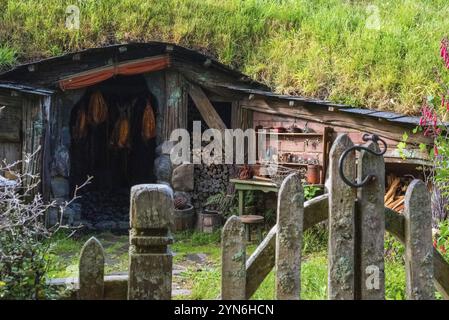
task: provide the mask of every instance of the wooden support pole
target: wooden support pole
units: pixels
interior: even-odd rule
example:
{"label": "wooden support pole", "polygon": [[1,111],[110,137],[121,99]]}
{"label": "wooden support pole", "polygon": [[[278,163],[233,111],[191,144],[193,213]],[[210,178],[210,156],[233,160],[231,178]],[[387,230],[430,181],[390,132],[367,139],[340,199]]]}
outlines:
{"label": "wooden support pole", "polygon": [[130,214],[130,229],[129,269],[128,300],[171,300],[172,280],[172,254],[167,246],[173,242],[169,229],[173,224],[173,194],[172,190],[169,186],[160,184],[135,185],[131,189]]}
{"label": "wooden support pole", "polygon": [[226,300],[244,300],[246,291],[246,251],[244,226],[239,217],[235,216],[231,216],[227,221],[222,231],[222,274],[221,295],[221,299]]}
{"label": "wooden support pole", "polygon": [[207,125],[212,129],[225,130],[226,126],[225,124],[204,92],[200,87],[191,83],[189,86],[189,94],[196,106]]}
{"label": "wooden support pole", "polygon": [[[384,205],[385,183],[385,166],[383,157],[374,155],[365,151],[361,151],[358,163],[358,182],[362,181],[367,175],[375,175],[374,179],[370,181],[364,186],[358,189],[358,207],[356,227],[356,235],[358,242],[356,262],[359,264],[359,276],[358,287],[355,296],[356,299],[369,300],[376,300],[385,299],[384,245],[385,223]],[[377,152],[380,151],[378,145],[372,142],[363,145]]]}
{"label": "wooden support pole", "polygon": [[[337,137],[330,152],[329,163],[329,179],[327,183],[329,196],[329,235],[328,258],[328,298],[332,300],[353,300],[355,291],[354,278],[355,273],[354,264],[354,206],[356,195],[355,189],[347,185],[341,178],[339,174],[339,160],[343,152],[354,145],[347,134],[342,134]],[[343,171],[345,175],[350,181],[354,181],[356,168],[354,151],[348,155],[345,159]]]}
{"label": "wooden support pole", "polygon": [[413,180],[408,187],[405,198],[405,208],[404,212],[405,224],[405,257],[406,279],[406,289],[407,299],[412,300],[425,300],[434,299],[433,270],[432,224],[431,199],[425,184],[420,180]]}
{"label": "wooden support pole", "polygon": [[276,276],[275,283],[276,299],[283,300],[298,300],[300,296],[301,250],[304,212],[304,193],[301,181],[298,174],[294,173],[284,179],[279,191],[277,206],[277,226],[276,249],[276,256],[275,260]]}
{"label": "wooden support pole", "polygon": [[103,248],[100,242],[95,237],[91,237],[83,246],[81,252],[79,266],[79,300],[102,300],[104,297],[104,265],[105,261]]}

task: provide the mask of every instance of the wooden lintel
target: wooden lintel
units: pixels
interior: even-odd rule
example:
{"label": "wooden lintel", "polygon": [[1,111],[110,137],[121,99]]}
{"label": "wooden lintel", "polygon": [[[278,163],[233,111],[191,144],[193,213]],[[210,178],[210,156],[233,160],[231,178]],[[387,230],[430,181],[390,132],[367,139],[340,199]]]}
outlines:
{"label": "wooden lintel", "polygon": [[202,89],[198,86],[190,83],[189,90],[189,94],[193,101],[203,118],[207,125],[211,128],[222,130],[227,129],[225,124]]}

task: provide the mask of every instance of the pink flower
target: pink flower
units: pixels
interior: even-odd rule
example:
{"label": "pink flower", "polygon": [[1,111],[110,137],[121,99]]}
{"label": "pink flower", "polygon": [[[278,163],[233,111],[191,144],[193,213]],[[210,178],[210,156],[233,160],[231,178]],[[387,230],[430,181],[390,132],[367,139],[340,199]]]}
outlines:
{"label": "pink flower", "polygon": [[437,156],[438,156],[438,148],[435,144],[434,146],[434,155]]}

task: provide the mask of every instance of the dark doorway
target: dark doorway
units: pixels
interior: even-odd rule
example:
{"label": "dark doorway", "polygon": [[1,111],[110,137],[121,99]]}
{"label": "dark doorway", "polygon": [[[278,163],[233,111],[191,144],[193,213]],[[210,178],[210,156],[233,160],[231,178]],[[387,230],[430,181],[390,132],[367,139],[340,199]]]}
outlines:
{"label": "dark doorway", "polygon": [[[70,181],[72,189],[84,182],[87,176],[93,176],[92,183],[82,190],[80,202],[82,206],[82,218],[92,221],[96,224],[100,223],[107,229],[112,228],[114,222],[128,221],[130,186],[142,183],[151,183],[155,181],[153,166],[155,154],[155,137],[149,137],[143,134],[143,119],[144,111],[150,101],[155,121],[157,110],[156,101],[147,88],[145,78],[138,76],[118,77],[105,81],[98,85],[89,87],[83,97],[72,110],[71,119],[71,132],[72,136],[71,153],[71,177]],[[103,98],[105,108],[93,107],[92,96]],[[100,119],[101,123],[96,123],[93,119]]]}

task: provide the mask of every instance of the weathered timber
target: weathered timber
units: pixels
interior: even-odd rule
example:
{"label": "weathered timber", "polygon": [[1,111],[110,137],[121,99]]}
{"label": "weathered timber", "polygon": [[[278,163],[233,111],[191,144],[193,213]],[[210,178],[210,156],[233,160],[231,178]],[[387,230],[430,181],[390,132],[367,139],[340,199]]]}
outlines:
{"label": "weathered timber", "polygon": [[191,83],[189,86],[189,94],[196,106],[207,125],[212,129],[225,130],[226,126],[225,124],[202,89],[198,86]]}
{"label": "weathered timber", "polygon": [[181,128],[187,128],[187,95],[184,89],[185,85],[185,80],[181,74],[174,70],[167,70],[165,76],[166,85],[165,86],[165,97],[166,99],[162,125],[163,129],[162,136],[163,140],[169,140],[171,134],[173,130]]}
{"label": "weathered timber", "polygon": [[[358,205],[356,228],[356,264],[359,263],[359,279],[356,279],[356,286],[355,299],[370,300],[385,299],[384,246],[385,222],[384,205],[385,183],[385,166],[383,157],[372,154],[366,151],[361,151],[358,163],[358,181],[362,181],[368,175],[375,175],[368,183],[357,191]],[[379,153],[379,147],[373,142],[368,142],[364,146]]]}
{"label": "weathered timber", "polygon": [[[263,241],[250,257],[248,258],[246,266],[247,271],[246,294],[246,299],[250,299],[263,281],[273,268],[275,264],[275,253],[276,231],[277,226],[274,226],[267,235]],[[304,204],[304,231],[321,222],[325,221],[328,217],[328,193],[307,201]],[[449,299],[449,265],[437,250],[433,248],[434,282],[436,287],[445,299]],[[400,215],[387,207],[384,208],[386,230],[404,244],[404,224],[404,216]]]}
{"label": "weathered timber", "polygon": [[302,241],[304,206],[304,192],[300,177],[296,172],[284,179],[279,191],[277,206],[277,226],[275,267],[276,271],[275,285],[276,299],[281,300],[298,300],[300,296],[301,251]]}
{"label": "weathered timber", "polygon": [[104,266],[105,262],[104,251],[102,245],[95,237],[91,237],[83,246],[81,252],[79,264],[79,300],[102,300],[104,297]]}
{"label": "weathered timber", "polygon": [[245,237],[244,227],[242,222],[238,216],[232,216],[227,221],[222,232],[222,268],[221,299],[226,300],[241,300],[245,299],[246,275],[246,270],[245,266],[246,262],[246,249],[244,235]]}
{"label": "weathered timber", "polygon": [[[248,259],[246,265],[247,274],[246,287],[246,299],[250,298],[273,268],[275,264],[275,251],[277,226],[274,226],[269,232],[262,242]],[[303,228],[305,230],[322,221],[326,220],[328,215],[328,196],[327,194],[319,196],[304,203],[304,217]]]}
{"label": "weathered timber", "polygon": [[131,229],[130,234],[128,299],[145,300],[166,300],[171,299],[172,279],[172,254],[167,246],[173,242],[170,232],[170,228],[173,223],[173,193],[170,187],[158,184],[134,185],[131,190],[130,213],[130,223]]}
{"label": "weathered timber", "polygon": [[[329,191],[329,234],[328,257],[328,298],[334,300],[353,300],[355,288],[354,285],[354,239],[354,203],[356,196],[355,189],[347,185],[341,178],[339,174],[339,161],[342,154],[345,150],[353,146],[353,142],[350,139],[347,134],[342,134],[337,137],[330,152],[329,163],[329,177],[327,182],[327,186]],[[345,175],[349,180],[354,181],[356,173],[355,154],[355,150],[346,157],[343,170]]]}
{"label": "weathered timber", "polygon": [[405,224],[405,258],[406,280],[406,289],[407,299],[412,300],[428,300],[434,298],[434,286],[432,285],[433,275],[433,264],[432,223],[431,198],[424,182],[420,180],[413,180],[408,187],[405,197],[405,208],[404,212]]}
{"label": "weathered timber", "polygon": [[301,102],[293,107],[289,107],[288,102],[270,101],[268,103],[266,99],[257,98],[253,100],[245,99],[241,101],[242,108],[279,116],[295,117],[332,126],[338,126],[346,128],[360,130],[358,131],[372,133],[398,142],[402,141],[402,136],[405,132],[410,133],[410,142],[417,143],[431,143],[430,139],[421,135],[412,135],[413,126],[400,126],[396,123],[383,122],[381,126],[376,118],[371,118],[362,116],[358,116],[341,112],[329,111],[328,109],[314,106],[308,106]]}

